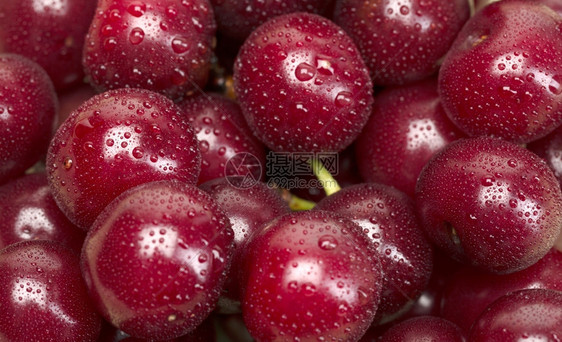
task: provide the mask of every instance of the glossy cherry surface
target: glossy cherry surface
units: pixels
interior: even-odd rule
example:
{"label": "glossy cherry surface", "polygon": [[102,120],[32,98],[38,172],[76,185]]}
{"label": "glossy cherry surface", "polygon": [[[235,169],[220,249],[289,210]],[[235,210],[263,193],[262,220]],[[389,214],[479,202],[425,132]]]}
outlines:
{"label": "glossy cherry surface", "polygon": [[502,296],[514,291],[535,288],[549,289],[562,291],[562,274],[560,270],[562,266],[562,252],[553,249],[535,264],[521,271],[506,275],[496,275],[485,273],[476,269],[468,267],[461,268],[450,278],[442,293],[441,316],[459,325],[464,331],[468,332],[473,323],[484,310],[489,305]]}
{"label": "glossy cherry surface", "polygon": [[0,308],[0,340],[5,341],[34,341],[38,342],[57,341],[65,342],[84,341],[96,341],[100,331],[101,320],[91,304],[86,288],[80,273],[78,256],[66,247],[55,242],[54,241],[26,241],[17,243],[0,250]]}
{"label": "glossy cherry surface", "polygon": [[202,158],[201,165],[201,172],[197,183],[201,184],[212,179],[224,177],[227,162],[238,153],[249,153],[248,157],[260,163],[261,170],[265,171],[266,164],[265,149],[262,143],[254,137],[243,116],[239,106],[236,102],[218,94],[199,94],[182,101],[179,105],[194,129],[198,140]]}
{"label": "glossy cherry surface", "polygon": [[235,1],[223,0],[211,0],[217,21],[219,32],[229,37],[239,41],[246,39],[251,32],[269,19],[284,14],[295,12],[307,12],[320,14],[326,5],[327,1],[323,0],[242,0]]}
{"label": "glossy cherry surface", "polygon": [[482,137],[458,140],[448,145],[432,159],[421,172],[416,189],[416,208],[424,230],[429,239],[453,258],[495,273],[511,273],[530,266],[544,256],[553,245],[559,234],[562,221],[562,195],[555,176],[542,159],[531,152],[515,144],[499,139]]}
{"label": "glossy cherry surface", "polygon": [[465,335],[459,327],[453,323],[442,318],[429,316],[422,316],[420,317],[412,318],[394,325],[380,337],[379,342],[386,342],[466,342]]}
{"label": "glossy cherry surface", "polygon": [[94,15],[96,1],[86,0],[30,0],[12,1],[0,1],[0,52],[7,52],[22,55],[36,62],[47,72],[55,86],[59,90],[67,89],[81,81],[84,74],[81,62],[85,36]]}
{"label": "glossy cherry surface", "polygon": [[392,320],[401,313],[418,298],[428,284],[432,269],[432,249],[423,234],[416,219],[413,204],[410,198],[393,188],[378,184],[363,183],[345,188],[319,202],[315,209],[330,211],[345,216],[360,226],[378,252],[381,261],[383,273],[383,289],[381,293],[381,299],[375,320],[378,323]]}
{"label": "glossy cherry surface", "polygon": [[[234,232],[234,236],[235,250],[231,267],[232,271],[226,284],[224,296],[233,300],[239,300],[240,298],[237,271],[242,269],[243,265],[243,256],[247,244],[253,234],[260,231],[266,223],[280,216],[290,212],[288,205],[274,189],[270,188],[264,183],[259,182],[250,188],[241,188],[231,184],[227,178],[219,178],[207,182],[200,185],[200,189],[210,194],[220,207],[224,210],[230,221]],[[228,311],[229,307],[221,307],[222,310]]]}
{"label": "glossy cherry surface", "polygon": [[12,54],[0,54],[0,184],[20,175],[28,168],[38,161],[47,149],[57,105],[57,101],[53,86],[48,76],[40,66],[24,57]]}
{"label": "glossy cherry surface", "polygon": [[175,338],[194,330],[210,313],[216,304],[230,264],[233,247],[233,233],[227,217],[208,194],[191,185],[174,181],[160,181],[142,185],[125,192],[104,209],[94,224],[85,241],[81,261],[82,270],[92,298],[98,310],[106,320],[133,337],[162,340]]}
{"label": "glossy cherry surface", "polygon": [[364,334],[374,317],[382,287],[382,272],[376,251],[358,226],[346,218],[324,211],[305,212],[287,214],[271,222],[254,237],[249,244],[242,276],[244,280],[242,299],[242,308],[244,320],[252,336],[258,341],[293,340],[356,340]]}
{"label": "glossy cherry surface", "polygon": [[133,89],[117,89],[95,96],[74,111],[58,130],[50,146],[47,158],[47,170],[53,194],[59,206],[72,222],[84,229],[88,229],[96,217],[110,201],[129,188],[151,181],[175,179],[194,184],[197,180],[200,167],[200,154],[195,135],[189,123],[182,116],[178,107],[168,99],[161,95],[147,90]]}
{"label": "glossy cherry surface", "polygon": [[330,21],[317,15],[299,12],[275,17],[252,32],[241,48],[236,60],[234,70],[235,91],[248,124],[258,138],[274,151],[300,151],[305,152],[328,151],[341,151],[355,139],[366,122],[370,113],[372,101],[372,85],[365,65],[353,41],[337,26]]}
{"label": "glossy cherry surface", "polygon": [[438,62],[447,52],[456,36],[469,16],[469,8],[468,1],[457,0],[337,0],[333,18],[356,42],[369,68],[373,82],[378,85],[388,85],[409,83],[423,79],[431,75],[437,70]]}
{"label": "glossy cherry surface", "polygon": [[79,254],[86,234],[70,222],[60,210],[55,202],[51,193],[45,173],[39,173],[20,177],[0,187],[0,249],[17,242],[31,240],[51,240],[60,242]]}
{"label": "glossy cherry surface", "polygon": [[456,125],[468,134],[474,136],[486,135],[498,137],[518,143],[526,143],[544,136],[553,130],[562,123],[562,33],[560,29],[562,18],[545,6],[534,1],[502,1],[494,3],[477,12],[467,23],[459,34],[444,61],[439,73],[439,90],[443,106],[447,114]]}
{"label": "glossy cherry surface", "polygon": [[203,87],[207,79],[212,51],[212,42],[216,27],[212,9],[208,0],[181,1],[173,0],[100,0],[97,5],[96,14],[88,32],[85,43],[83,61],[86,73],[91,78],[91,82],[98,91],[126,87],[143,88],[162,93],[171,98],[181,98],[188,92]]}
{"label": "glossy cherry surface", "polygon": [[496,341],[522,341],[528,339],[543,341],[555,341],[562,336],[562,292],[542,289],[529,289],[511,293],[502,297],[489,306],[476,322],[471,330],[469,341],[473,342]]}
{"label": "glossy cherry surface", "polygon": [[420,172],[430,158],[438,151],[451,142],[465,136],[447,117],[441,105],[437,91],[437,81],[435,77],[411,85],[387,88],[375,96],[375,101],[372,115],[355,144],[356,148],[356,158],[361,175],[367,182],[376,182],[393,186],[409,195],[414,196],[416,182]]}

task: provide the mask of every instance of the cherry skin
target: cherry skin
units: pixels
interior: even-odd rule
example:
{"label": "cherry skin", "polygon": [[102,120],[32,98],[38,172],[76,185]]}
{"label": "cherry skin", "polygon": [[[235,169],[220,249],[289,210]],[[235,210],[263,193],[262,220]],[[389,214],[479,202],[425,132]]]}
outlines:
{"label": "cherry skin", "polygon": [[45,71],[37,64],[21,56],[10,54],[0,54],[0,184],[20,175],[40,159],[47,149],[57,108],[57,100],[52,83]]}
{"label": "cherry skin", "polygon": [[97,216],[110,201],[126,190],[140,184],[152,181],[176,179],[193,184],[197,181],[200,167],[200,154],[194,132],[186,119],[182,117],[180,109],[170,100],[159,94],[147,90],[135,89],[117,89],[93,97],[81,106],[61,125],[51,143],[47,158],[47,171],[51,188],[58,205],[70,220],[81,228],[87,230]]}
{"label": "cherry skin", "polygon": [[0,251],[0,305],[0,335],[3,341],[59,341],[63,342],[86,341],[96,341],[101,327],[101,320],[91,303],[80,272],[78,256],[65,246],[53,241],[24,241],[8,246]]}
{"label": "cherry skin", "polygon": [[277,192],[260,181],[250,188],[240,188],[231,184],[227,178],[218,178],[199,185],[200,189],[209,193],[217,203],[225,212],[231,223],[234,234],[235,251],[232,260],[231,272],[225,286],[223,296],[227,300],[219,301],[219,309],[223,312],[239,312],[239,305],[233,305],[232,301],[240,301],[238,278],[235,272],[243,268],[243,254],[247,244],[253,234],[257,232],[268,222],[282,215],[290,212],[288,205]]}
{"label": "cherry skin", "polygon": [[489,306],[476,322],[471,330],[469,341],[473,342],[496,341],[521,341],[527,339],[532,339],[540,341],[556,341],[562,334],[562,292],[542,289],[528,289],[514,292],[502,297]]}
{"label": "cherry skin", "polygon": [[94,15],[96,1],[84,0],[47,1],[24,0],[20,1],[0,1],[0,52],[7,52],[22,55],[39,64],[48,74],[57,90],[61,91],[68,89],[81,81],[84,75],[82,64],[82,54],[85,36]]}
{"label": "cherry skin", "polygon": [[369,68],[373,83],[377,85],[393,85],[410,83],[424,79],[437,71],[439,59],[445,55],[453,42],[457,34],[469,17],[469,8],[468,1],[460,0],[388,0],[383,2],[376,0],[337,0],[333,18],[356,42]]}
{"label": "cherry skin", "polygon": [[179,105],[193,127],[197,136],[202,157],[201,170],[198,182],[200,184],[213,179],[224,177],[226,164],[232,157],[239,153],[248,153],[262,165],[261,169],[265,171],[265,149],[262,143],[254,137],[245,120],[237,103],[223,96],[215,94],[200,94],[182,101]]}
{"label": "cherry skin", "polygon": [[355,139],[366,122],[370,113],[372,101],[372,85],[365,65],[353,41],[337,26],[330,21],[317,15],[299,12],[275,17],[253,31],[241,48],[234,65],[234,87],[244,115],[255,135],[272,150],[294,152],[341,151]]}
{"label": "cherry skin", "polygon": [[453,323],[442,318],[429,316],[422,316],[406,320],[395,325],[382,335],[379,340],[381,342],[416,342],[420,341],[429,342],[466,342],[465,336],[460,328]]}
{"label": "cherry skin", "polygon": [[133,337],[151,339],[172,339],[193,331],[210,313],[216,304],[230,264],[233,247],[233,233],[227,217],[209,195],[191,185],[174,181],[160,181],[144,184],[127,191],[110,203],[99,216],[86,238],[82,252],[81,263],[83,275],[97,309],[107,321]]}
{"label": "cherry skin", "polygon": [[382,323],[390,321],[398,316],[419,297],[428,284],[432,268],[432,248],[425,238],[415,216],[415,212],[411,198],[393,188],[378,184],[363,183],[345,188],[319,202],[315,209],[324,210],[337,213],[350,219],[361,227],[370,240],[372,245],[376,248],[382,265],[383,275],[383,289],[381,293],[381,299],[374,322]]}
{"label": "cherry skin", "polygon": [[243,318],[251,335],[258,341],[297,340],[305,341],[330,340],[356,341],[365,333],[375,315],[382,286],[382,272],[376,251],[359,227],[350,220],[329,212],[319,211],[304,211],[285,215],[269,223],[249,241],[243,270],[242,305]]}
{"label": "cherry skin", "polygon": [[241,0],[237,1],[219,0],[211,0],[217,20],[218,27],[218,31],[231,39],[239,41],[244,41],[252,31],[269,19],[284,14],[295,12],[307,12],[320,14],[326,2],[325,0],[288,0],[283,1],[275,0]]}
{"label": "cherry skin", "polygon": [[545,136],[562,123],[562,34],[560,30],[562,18],[546,6],[529,1],[500,1],[487,6],[475,14],[467,23],[459,34],[444,61],[439,73],[439,90],[443,106],[450,119],[462,130],[472,136],[488,135],[498,137],[518,143],[526,143]]}
{"label": "cherry skin", "polygon": [[171,0],[158,1],[154,0],[100,0],[97,5],[96,14],[86,37],[83,59],[86,73],[91,79],[92,85],[99,91],[124,87],[143,88],[162,93],[173,99],[182,98],[186,93],[203,87],[207,80],[212,52],[212,42],[216,27],[211,6],[208,0],[183,1]]}
{"label": "cherry skin", "polygon": [[484,310],[497,299],[504,295],[514,291],[533,288],[541,288],[562,291],[562,275],[559,271],[562,267],[562,252],[553,249],[534,265],[520,271],[506,275],[498,275],[488,274],[473,268],[467,267],[461,268],[451,277],[443,290],[440,316],[445,318],[459,325],[464,331],[468,332],[473,323]]}
{"label": "cherry skin", "polygon": [[454,259],[476,266],[493,273],[510,273],[529,267],[545,255],[553,245],[559,234],[562,223],[562,194],[555,176],[542,159],[531,152],[513,143],[493,138],[481,137],[458,140],[448,145],[432,159],[421,172],[416,189],[416,207],[424,231],[430,240]]}
{"label": "cherry skin", "polygon": [[375,102],[372,115],[355,144],[356,148],[356,158],[361,175],[366,181],[386,184],[394,187],[413,197],[417,179],[422,168],[436,152],[451,142],[465,136],[447,117],[441,105],[437,91],[437,81],[435,77],[406,86],[387,88],[375,96]]}
{"label": "cherry skin", "polygon": [[21,177],[0,187],[0,249],[17,242],[31,240],[50,240],[57,241],[80,253],[85,236],[84,232],[70,222],[57,206],[51,193],[45,173],[38,173]]}

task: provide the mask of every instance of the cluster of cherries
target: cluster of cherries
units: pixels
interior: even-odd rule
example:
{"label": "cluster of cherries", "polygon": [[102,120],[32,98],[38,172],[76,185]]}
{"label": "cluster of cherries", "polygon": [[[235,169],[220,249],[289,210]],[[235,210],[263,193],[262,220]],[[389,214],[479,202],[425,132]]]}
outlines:
{"label": "cluster of cherries", "polygon": [[[98,0],[0,0],[0,342],[38,341],[412,341],[562,341],[562,2],[554,0]],[[325,158],[310,158],[310,168],[326,188],[321,194],[316,187],[286,189],[266,183],[265,166],[276,152],[294,161],[304,155],[339,154],[337,176],[328,171]]]}

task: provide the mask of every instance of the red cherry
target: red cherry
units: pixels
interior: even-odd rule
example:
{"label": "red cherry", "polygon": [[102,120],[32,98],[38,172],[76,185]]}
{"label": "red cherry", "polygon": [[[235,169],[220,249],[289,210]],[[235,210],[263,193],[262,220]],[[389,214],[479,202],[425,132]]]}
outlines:
{"label": "red cherry", "polygon": [[200,155],[195,135],[190,125],[182,115],[180,109],[170,100],[159,94],[147,90],[135,89],[117,89],[93,97],[77,109],[60,127],[51,143],[47,159],[47,171],[51,188],[58,205],[72,222],[84,229],[88,229],[97,216],[110,201],[129,188],[152,181],[176,179],[193,184],[197,181],[200,167]]}
{"label": "red cherry", "polygon": [[133,337],[151,339],[172,339],[193,331],[211,312],[216,304],[230,264],[233,247],[233,233],[228,219],[209,195],[191,185],[173,181],[160,181],[142,185],[125,192],[107,206],[95,222],[84,243],[81,261],[82,271],[94,303],[103,317],[117,327]]}

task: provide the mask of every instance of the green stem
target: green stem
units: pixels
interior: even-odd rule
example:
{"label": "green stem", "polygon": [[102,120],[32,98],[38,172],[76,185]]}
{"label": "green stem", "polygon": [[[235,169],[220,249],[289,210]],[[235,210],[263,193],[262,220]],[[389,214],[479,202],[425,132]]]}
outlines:
{"label": "green stem", "polygon": [[341,188],[338,183],[331,174],[324,166],[321,160],[315,158],[310,161],[313,172],[317,178],[321,183],[327,196],[329,196],[341,190]]}
{"label": "green stem", "polygon": [[287,202],[289,206],[292,211],[302,211],[309,210],[313,209],[316,204],[315,202],[303,199],[293,194],[287,189],[277,188],[282,198]]}

